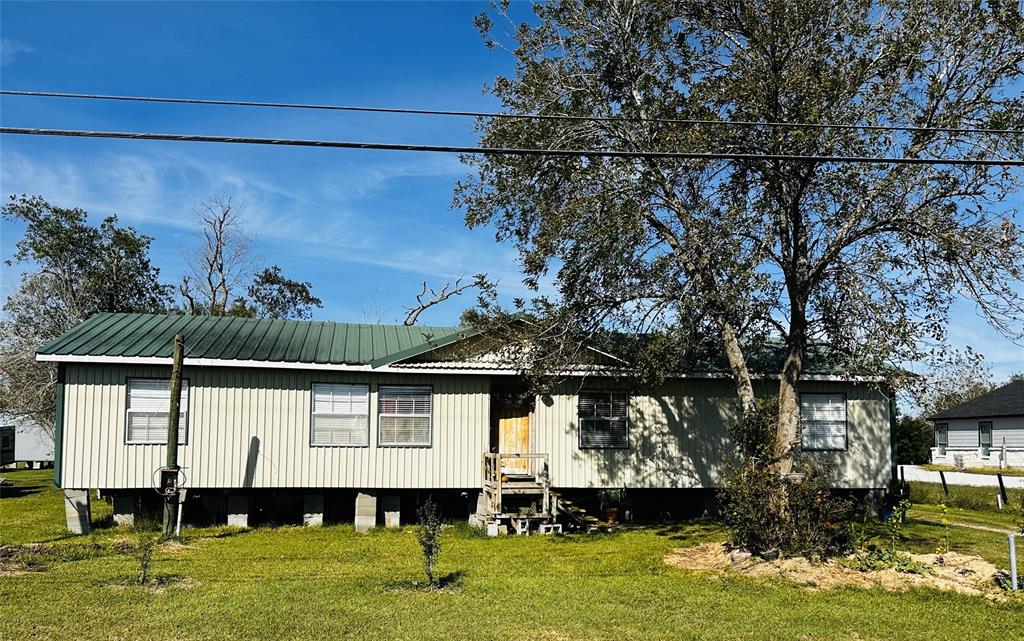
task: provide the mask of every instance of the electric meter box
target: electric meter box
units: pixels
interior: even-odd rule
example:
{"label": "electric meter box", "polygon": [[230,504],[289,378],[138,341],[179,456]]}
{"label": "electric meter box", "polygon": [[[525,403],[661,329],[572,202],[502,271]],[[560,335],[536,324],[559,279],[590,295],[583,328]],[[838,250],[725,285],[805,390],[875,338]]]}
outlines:
{"label": "electric meter box", "polygon": [[179,477],[180,467],[175,466],[173,467],[161,467],[159,470],[159,492],[164,495],[170,495],[176,491]]}

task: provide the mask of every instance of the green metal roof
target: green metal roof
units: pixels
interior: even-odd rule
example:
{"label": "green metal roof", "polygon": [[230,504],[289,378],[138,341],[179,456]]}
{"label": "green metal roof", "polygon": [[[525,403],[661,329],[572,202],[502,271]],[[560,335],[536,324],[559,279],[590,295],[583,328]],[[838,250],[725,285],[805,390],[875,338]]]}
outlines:
{"label": "green metal roof", "polygon": [[425,352],[476,332],[456,327],[350,324],[321,321],[306,321],[156,314],[105,313],[95,315],[63,335],[39,348],[38,354],[119,357],[171,357],[173,336],[178,333],[184,334],[187,358],[358,365],[371,364],[376,367]]}

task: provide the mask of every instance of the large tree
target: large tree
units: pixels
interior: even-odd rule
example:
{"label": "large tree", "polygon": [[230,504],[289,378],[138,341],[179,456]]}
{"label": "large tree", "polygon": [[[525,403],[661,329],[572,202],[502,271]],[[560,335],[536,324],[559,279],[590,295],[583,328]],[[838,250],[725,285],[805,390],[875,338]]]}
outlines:
{"label": "large tree", "polygon": [[[658,336],[630,356],[634,363],[666,373],[678,366],[701,336],[714,336],[734,375],[742,416],[755,411],[752,377],[780,372],[753,368],[749,351],[771,335],[783,343],[775,456],[788,472],[799,439],[798,387],[809,345],[831,344],[836,365],[851,371],[874,371],[922,356],[922,345],[944,341],[951,302],[965,296],[999,330],[1019,340],[1024,312],[1024,244],[1007,197],[1019,187],[1020,174],[1000,166],[873,164],[791,159],[672,159],[486,155],[465,158],[475,171],[455,192],[471,226],[495,223],[499,237],[517,243],[529,285],[552,278],[558,294],[519,303],[541,320],[527,325],[540,347],[523,353],[552,365],[552,352],[572,352],[581,344],[618,329]],[[513,53],[515,75],[497,78],[490,89],[508,111],[572,118],[482,120],[479,125],[485,146],[739,153],[753,155],[997,159],[1020,158],[1024,125],[1024,23],[1018,2],[792,0],[622,1],[537,3],[533,21],[495,30],[492,14],[477,18],[488,44]],[[805,123],[818,126],[737,126],[726,122]],[[966,133],[962,128],[1016,130]],[[888,129],[899,124],[920,127],[912,131]]]}
{"label": "large tree", "polygon": [[62,334],[97,312],[151,312],[164,310],[169,300],[169,289],[159,282],[159,270],[151,264],[149,256],[150,238],[129,227],[118,226],[117,216],[108,216],[97,226],[91,225],[83,209],[57,207],[39,196],[13,196],[3,208],[4,218],[25,223],[25,235],[17,242],[13,261],[27,266],[19,285],[4,303],[4,317],[0,324],[0,413],[28,417],[48,428],[53,425],[56,368],[35,361],[35,351],[40,345]]}

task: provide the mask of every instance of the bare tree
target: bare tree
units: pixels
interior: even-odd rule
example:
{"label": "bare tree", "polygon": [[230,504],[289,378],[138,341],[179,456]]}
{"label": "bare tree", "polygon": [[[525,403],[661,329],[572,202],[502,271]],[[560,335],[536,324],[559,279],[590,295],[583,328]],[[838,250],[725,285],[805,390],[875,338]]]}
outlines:
{"label": "bare tree", "polygon": [[486,274],[476,274],[471,281],[463,283],[464,277],[458,277],[454,283],[446,282],[438,289],[430,288],[425,280],[422,284],[420,292],[416,297],[417,305],[406,308],[407,314],[403,322],[404,326],[414,326],[422,312],[429,308],[474,288],[485,288],[487,284]]}
{"label": "bare tree", "polygon": [[361,310],[363,319],[366,323],[373,324],[382,324],[384,316],[384,309],[381,301],[385,295],[378,287],[373,290],[365,294],[362,299]]}
{"label": "bare tree", "polygon": [[194,211],[196,217],[202,228],[202,244],[198,249],[185,255],[190,273],[183,277],[178,289],[190,314],[226,315],[230,310],[236,290],[254,272],[255,261],[252,255],[253,236],[245,231],[243,225],[244,205],[234,203],[230,196],[213,195],[200,202]]}

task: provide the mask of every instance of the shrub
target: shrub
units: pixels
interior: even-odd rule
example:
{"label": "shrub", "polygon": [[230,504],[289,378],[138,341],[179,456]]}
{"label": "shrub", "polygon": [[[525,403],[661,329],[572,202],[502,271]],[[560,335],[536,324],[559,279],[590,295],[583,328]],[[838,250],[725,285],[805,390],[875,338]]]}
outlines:
{"label": "shrub", "polygon": [[850,531],[848,525],[852,509],[851,502],[834,495],[827,485],[826,475],[806,464],[802,466],[803,476],[783,477],[770,466],[765,467],[746,461],[735,466],[724,480],[720,495],[724,508],[724,521],[729,531],[729,543],[759,556],[770,557],[780,554],[790,556],[798,555],[817,560],[848,552],[850,548]]}
{"label": "shrub", "polygon": [[891,550],[894,554],[897,550],[897,546],[902,537],[903,525],[911,504],[909,500],[903,499],[894,505],[893,510],[886,521],[886,527],[891,543]]}
{"label": "shrub", "polygon": [[819,470],[808,461],[797,462],[797,474],[786,477],[779,474],[771,456],[771,445],[774,439],[778,416],[777,401],[773,398],[759,400],[756,411],[746,418],[742,427],[733,427],[731,434],[739,452],[739,457],[725,477],[719,494],[724,510],[724,521],[730,533],[730,544],[759,556],[798,555],[813,559],[820,559],[847,552],[850,547],[850,531],[848,524],[852,509],[850,502],[835,495],[828,486],[828,471]]}
{"label": "shrub", "polygon": [[909,554],[882,548],[873,547],[843,562],[846,566],[861,572],[869,572],[890,569],[903,573],[916,574],[927,574],[933,571],[927,564],[912,559]]}
{"label": "shrub", "polygon": [[943,530],[942,537],[936,547],[936,553],[940,558],[944,555],[950,552],[950,526],[949,509],[945,502],[939,504],[941,518],[941,522]]}
{"label": "shrub", "polygon": [[142,526],[136,528],[136,544],[132,551],[138,563],[139,568],[138,579],[138,585],[148,585],[150,581],[151,570],[153,554],[157,545],[160,543],[161,537],[159,533],[153,529]]}
{"label": "shrub", "polygon": [[428,585],[432,587],[436,585],[434,569],[441,550],[441,536],[442,524],[438,508],[432,497],[428,497],[426,501],[418,509],[419,526],[417,537],[423,553],[424,570],[427,578]]}

